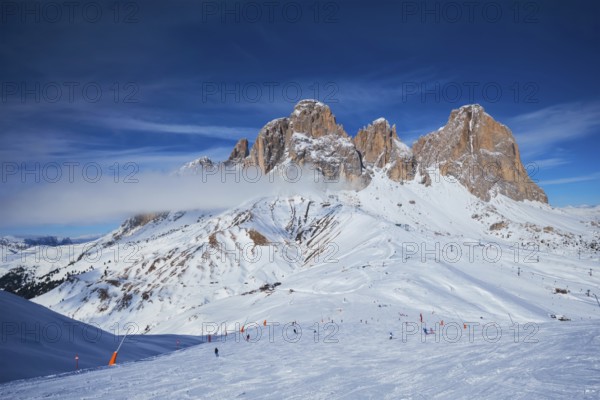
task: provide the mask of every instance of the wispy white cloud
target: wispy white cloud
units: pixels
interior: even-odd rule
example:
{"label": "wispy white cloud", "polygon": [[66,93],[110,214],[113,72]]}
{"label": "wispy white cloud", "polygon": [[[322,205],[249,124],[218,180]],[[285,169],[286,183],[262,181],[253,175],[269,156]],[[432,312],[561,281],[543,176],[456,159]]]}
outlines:
{"label": "wispy white cloud", "polygon": [[598,180],[600,179],[600,172],[596,172],[591,174],[571,177],[561,178],[543,181],[539,182],[540,186],[556,185],[560,185],[574,183],[589,181]]}
{"label": "wispy white cloud", "polygon": [[234,140],[250,135],[255,135],[258,131],[253,127],[240,127],[209,125],[203,125],[168,123],[164,123],[125,117],[117,118],[106,118],[101,121],[112,129],[135,131],[140,131],[158,133],[175,134],[198,135],[214,138]]}
{"label": "wispy white cloud", "polygon": [[555,158],[550,158],[535,160],[528,164],[531,164],[536,165],[539,169],[543,168],[548,169],[553,168],[559,166],[565,165],[570,163],[570,161],[564,158],[558,157],[553,157]]}
{"label": "wispy white cloud", "polygon": [[589,136],[600,129],[600,102],[586,103],[576,102],[550,106],[537,111],[523,114],[510,119],[506,122],[512,129],[523,152],[531,156],[546,152],[546,150],[560,143],[574,140]]}
{"label": "wispy white cloud", "polygon": [[[45,174],[59,173],[64,177],[74,173],[79,180],[85,167],[99,168],[104,176],[117,176],[120,180],[131,174],[135,176],[146,173],[172,173],[185,164],[201,157],[208,157],[214,161],[223,161],[228,157],[233,147],[227,145],[185,150],[180,147],[172,148],[168,146],[149,146],[124,149],[107,148],[103,146],[94,146],[94,141],[78,135],[48,135],[42,140],[31,135],[13,136],[11,141],[3,141],[4,146],[0,146],[0,158],[2,162],[1,186],[8,191],[15,189],[11,184],[20,184],[32,185],[36,183],[35,175],[43,182]],[[28,176],[26,171],[32,171]]]}
{"label": "wispy white cloud", "polygon": [[306,167],[298,181],[295,174],[293,180],[281,173],[268,178],[263,175],[262,179],[256,180],[258,169],[247,173],[237,170],[210,170],[189,176],[176,176],[165,173],[147,173],[135,175],[131,181],[120,179],[116,182],[112,175],[104,176],[96,182],[91,182],[81,179],[71,182],[65,179],[55,183],[48,183],[33,186],[15,185],[10,190],[0,194],[0,229],[15,226],[23,227],[50,224],[77,224],[82,225],[98,223],[124,218],[137,213],[176,210],[203,209],[219,209],[236,206],[256,198],[273,195],[288,195],[312,193],[322,193],[327,187],[339,185],[314,181],[314,171]]}

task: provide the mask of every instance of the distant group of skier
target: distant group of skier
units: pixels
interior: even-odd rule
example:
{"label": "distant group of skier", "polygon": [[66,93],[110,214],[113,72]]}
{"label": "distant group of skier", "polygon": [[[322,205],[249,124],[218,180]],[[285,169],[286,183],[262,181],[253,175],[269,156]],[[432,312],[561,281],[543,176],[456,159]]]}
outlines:
{"label": "distant group of skier", "polygon": [[[435,330],[431,327],[428,329],[425,327],[423,327],[423,333],[426,335],[435,334]],[[423,316],[421,312],[419,315],[420,319],[420,323],[423,324]],[[394,337],[393,336],[393,332],[389,332],[389,338],[391,341]],[[444,325],[444,321],[442,319],[441,323],[442,327]],[[361,319],[361,323],[363,322]]]}
{"label": "distant group of skier", "polygon": [[[429,328],[423,327],[423,332],[425,335],[434,334],[435,332],[433,328]],[[215,347],[214,352],[215,355],[218,359],[219,355],[219,351],[218,348]],[[389,331],[389,340],[390,340],[394,339],[393,332]],[[248,332],[245,337],[245,339],[248,343],[250,340],[250,335]],[[420,322],[423,323],[423,316],[421,312],[419,315],[420,319]],[[360,322],[363,323],[368,324],[367,319],[363,320],[361,318]],[[297,325],[296,321],[292,321],[292,326],[296,326]],[[297,334],[297,331],[295,327],[293,329],[294,334]],[[316,330],[314,330],[314,333],[316,333]]]}

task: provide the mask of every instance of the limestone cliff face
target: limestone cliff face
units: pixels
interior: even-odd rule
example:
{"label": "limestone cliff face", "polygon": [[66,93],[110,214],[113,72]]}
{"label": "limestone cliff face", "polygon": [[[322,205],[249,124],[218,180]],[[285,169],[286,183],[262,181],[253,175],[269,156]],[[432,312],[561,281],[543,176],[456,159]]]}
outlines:
{"label": "limestone cliff face", "polygon": [[495,194],[502,194],[516,200],[533,200],[547,203],[547,198],[542,189],[532,182],[521,162],[518,147],[510,130],[505,126],[497,122],[478,105],[468,105],[452,111],[446,125],[441,129],[420,138],[413,147],[414,154],[425,183],[430,183],[432,179],[427,169],[438,167],[441,175],[453,177],[477,197],[487,201]]}
{"label": "limestone cliff face", "polygon": [[239,140],[236,144],[229,157],[227,161],[229,162],[238,163],[243,162],[244,160],[249,154],[248,140],[244,138]]}
{"label": "limestone cliff face", "polygon": [[[276,167],[291,163],[316,169],[330,180],[344,179],[356,184],[357,189],[367,185],[376,171],[383,171],[392,181],[401,182],[413,180],[418,172],[422,183],[429,185],[436,179],[451,179],[465,186],[473,194],[486,202],[499,193],[516,200],[529,200],[547,202],[547,196],[529,177],[521,161],[518,147],[510,130],[495,120],[478,105],[468,105],[452,111],[446,125],[438,130],[422,137],[410,148],[400,141],[395,128],[382,118],[361,129],[353,139],[348,136],[327,105],[315,100],[301,100],[288,117],[276,119],[268,123],[262,128],[250,149],[247,139],[239,140],[226,163],[247,166],[258,166],[264,174],[273,171]],[[217,167],[209,159],[202,158],[184,166],[179,173]],[[432,176],[432,171],[438,171],[441,176]]]}
{"label": "limestone cliff face", "polygon": [[285,118],[281,118],[270,122],[261,129],[250,151],[249,159],[245,161],[248,164],[259,166],[261,170],[265,173],[269,172],[285,158],[286,138],[289,127],[289,121]]}
{"label": "limestone cliff face", "polygon": [[263,172],[267,173],[281,163],[290,161],[302,166],[309,165],[321,171],[325,177],[332,179],[344,178],[353,180],[360,177],[362,173],[362,168],[359,154],[341,125],[338,125],[329,107],[322,103],[314,100],[303,100],[297,104],[289,117],[275,120],[270,122],[261,129],[245,164],[258,165]]}
{"label": "limestone cliff face", "polygon": [[388,120],[380,118],[358,132],[354,139],[354,143],[362,158],[363,165],[367,168],[380,168],[385,169],[389,178],[395,181],[413,180],[414,176],[416,164],[410,148],[401,142],[397,134],[395,125],[390,127]]}
{"label": "limestone cliff face", "polygon": [[291,132],[299,132],[313,138],[318,138],[329,135],[347,138],[348,136],[341,125],[337,124],[335,117],[328,106],[318,101],[312,100],[302,100],[295,106],[293,111],[289,118]]}

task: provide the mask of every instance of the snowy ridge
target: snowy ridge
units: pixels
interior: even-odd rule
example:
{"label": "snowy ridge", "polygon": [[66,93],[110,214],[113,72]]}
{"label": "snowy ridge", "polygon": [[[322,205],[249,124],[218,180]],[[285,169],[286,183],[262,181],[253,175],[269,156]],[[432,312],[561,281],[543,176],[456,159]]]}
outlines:
{"label": "snowy ridge", "polygon": [[[429,188],[411,181],[400,185],[377,172],[370,185],[360,192],[343,191],[297,196],[266,197],[229,210],[208,212],[198,211],[158,214],[123,234],[123,228],[95,242],[96,248],[81,256],[82,247],[73,247],[73,262],[35,262],[35,257],[9,256],[4,268],[10,269],[23,264],[36,276],[43,278],[50,270],[56,270],[55,277],[69,278],[57,288],[34,300],[70,317],[107,326],[134,320],[141,332],[195,334],[202,321],[227,321],[230,327],[236,322],[261,321],[267,312],[272,317],[278,315],[279,305],[307,296],[321,299],[328,293],[332,300],[331,306],[321,306],[322,312],[332,314],[343,300],[365,301],[386,299],[392,307],[414,316],[417,310],[436,308],[439,315],[453,316],[456,309],[462,309],[464,319],[485,317],[505,320],[508,314],[532,321],[545,321],[549,314],[566,314],[573,318],[585,318],[596,315],[595,300],[585,294],[599,285],[598,274],[588,275],[598,262],[598,230],[591,229],[599,222],[598,214],[576,215],[535,202],[517,202],[500,195],[488,204],[469,194],[464,187],[440,177]],[[569,295],[555,295],[555,287],[569,289]],[[273,290],[260,290],[265,284],[281,283]],[[96,261],[98,249],[104,249]]]}
{"label": "snowy ridge", "polygon": [[394,139],[394,143],[397,153],[400,158],[409,159],[413,155],[411,150],[409,146],[404,143],[396,139]]}
{"label": "snowy ridge", "polygon": [[[596,398],[600,390],[597,374],[600,358],[593,348],[600,344],[600,308],[593,295],[598,295],[598,226],[600,219],[597,209],[556,209],[538,202],[518,202],[500,195],[485,203],[468,192],[464,187],[430,169],[431,187],[412,182],[395,183],[376,170],[370,184],[362,191],[331,191],[264,197],[227,210],[173,212],[133,218],[116,231],[94,242],[103,251],[97,260],[89,248],[72,262],[35,262],[35,257],[8,255],[5,269],[24,264],[33,274],[53,268],[67,278],[60,286],[33,300],[57,312],[105,328],[128,323],[136,333],[225,334],[229,339],[142,361],[89,372],[0,385],[1,398],[78,398],[84,392],[96,397],[127,398],[190,398],[223,397],[271,398],[311,396],[315,398],[411,398],[443,396],[468,397],[485,392],[487,398],[503,398],[512,391],[526,397]],[[302,338],[292,342],[289,321],[297,321]],[[439,339],[421,334],[422,327],[444,333]],[[250,342],[241,339],[240,326],[245,326]],[[272,342],[263,321],[274,327]],[[212,354],[215,346],[221,351],[218,359]],[[494,329],[503,331],[496,341]],[[514,322],[520,327],[515,340]],[[493,326],[485,336],[483,326]]]}

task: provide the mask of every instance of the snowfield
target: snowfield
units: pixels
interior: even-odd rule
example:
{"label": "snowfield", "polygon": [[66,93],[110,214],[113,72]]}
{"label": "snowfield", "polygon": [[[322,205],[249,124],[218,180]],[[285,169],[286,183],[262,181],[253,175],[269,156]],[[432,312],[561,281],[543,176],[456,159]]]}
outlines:
{"label": "snowfield", "polygon": [[[456,342],[455,328],[447,329],[448,337],[422,336],[418,334],[402,336],[402,325],[352,322],[339,323],[336,334],[314,336],[315,324],[299,323],[302,333],[298,340],[288,324],[287,341],[281,329],[273,329],[270,338],[268,329],[263,327],[263,336],[258,340],[244,341],[230,333],[225,341],[200,345],[151,359],[75,374],[14,382],[0,386],[0,397],[8,399],[228,399],[234,398],[263,399],[425,399],[440,398],[535,399],[561,398],[568,399],[597,399],[600,395],[600,331],[596,322],[552,323],[540,324],[538,332],[530,336],[521,331],[519,336],[508,326],[502,326],[502,336],[496,340],[496,331],[490,329],[485,338],[479,329],[473,329],[473,340],[466,330]],[[395,339],[390,340],[386,328],[394,328]],[[214,355],[214,346],[219,348],[219,358]]]}
{"label": "snowfield", "polygon": [[[487,203],[475,198],[462,186],[434,175],[431,188],[412,182],[401,184],[388,181],[383,170],[378,172],[365,190],[317,190],[251,199],[234,209],[174,212],[130,220],[118,230],[89,244],[70,247],[74,255],[58,260],[10,253],[1,269],[25,268],[34,279],[65,278],[61,285],[32,300],[63,315],[110,331],[115,326],[132,326],[132,333],[193,335],[201,342],[210,334],[214,341],[144,360],[67,374],[1,384],[0,397],[14,399],[47,398],[121,398],[125,399],[172,398],[371,398],[375,399],[468,398],[600,398],[600,326],[600,268],[598,250],[600,214],[598,209],[558,209],[535,202],[517,202],[499,195]],[[32,347],[3,341],[1,347],[16,346],[23,355]],[[138,351],[127,340],[121,352]],[[48,365],[43,352],[36,361]],[[37,248],[29,248],[26,254],[36,254]],[[423,328],[435,332],[422,336]]]}
{"label": "snowfield", "polygon": [[[0,290],[0,311],[1,315],[0,338],[0,346],[2,353],[0,360],[0,383],[20,379],[71,372],[76,371],[76,366],[81,370],[106,366],[112,355],[122,340],[125,333],[132,333],[129,325],[114,326],[111,332],[104,331],[95,325],[89,325],[67,318],[48,309],[6,292]],[[123,351],[119,351],[117,361],[122,362],[138,360],[204,342],[203,338],[178,335],[131,335],[125,339]]]}

